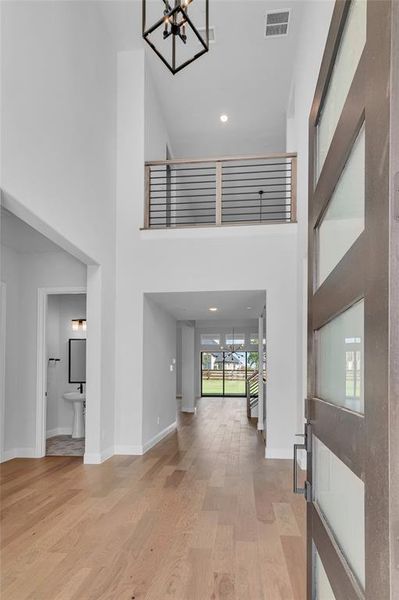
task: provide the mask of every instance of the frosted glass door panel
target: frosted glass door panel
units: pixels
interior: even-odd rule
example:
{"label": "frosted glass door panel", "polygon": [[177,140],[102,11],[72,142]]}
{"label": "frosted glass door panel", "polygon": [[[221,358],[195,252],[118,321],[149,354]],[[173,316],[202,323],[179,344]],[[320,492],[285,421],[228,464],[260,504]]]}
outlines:
{"label": "frosted glass door panel", "polygon": [[364,229],[365,213],[365,132],[363,127],[360,132],[347,162],[330,200],[328,207],[318,228],[318,286],[323,282],[349,249]]}
{"label": "frosted glass door panel", "polygon": [[351,568],[362,586],[364,587],[365,577],[365,539],[364,516],[364,483],[314,435],[313,437],[313,464],[314,501],[318,504]]}
{"label": "frosted glass door panel", "polygon": [[366,41],[366,9],[367,3],[363,0],[352,0],[333,70],[318,126],[318,141],[317,174],[320,174],[333,136],[347,96],[355,73]]}
{"label": "frosted glass door panel", "polygon": [[336,600],[335,596],[332,589],[326,573],[319,555],[315,549],[315,589],[315,600]]}
{"label": "frosted glass door panel", "polygon": [[364,346],[364,301],[362,300],[335,318],[317,331],[316,372],[316,393],[319,398],[361,413],[364,413],[364,372],[363,368]]}

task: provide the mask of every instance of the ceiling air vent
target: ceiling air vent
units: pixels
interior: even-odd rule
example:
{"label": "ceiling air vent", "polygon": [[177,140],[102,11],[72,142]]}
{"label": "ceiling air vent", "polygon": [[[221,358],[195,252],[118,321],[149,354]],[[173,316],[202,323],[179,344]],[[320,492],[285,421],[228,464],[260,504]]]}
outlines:
{"label": "ceiling air vent", "polygon": [[[211,26],[209,28],[209,43],[215,43],[215,28]],[[203,38],[204,40],[206,36],[206,29],[204,28],[198,28],[198,31]]]}
{"label": "ceiling air vent", "polygon": [[290,12],[287,8],[287,10],[280,10],[268,12],[266,16],[265,37],[277,37],[284,36],[288,34],[289,19]]}

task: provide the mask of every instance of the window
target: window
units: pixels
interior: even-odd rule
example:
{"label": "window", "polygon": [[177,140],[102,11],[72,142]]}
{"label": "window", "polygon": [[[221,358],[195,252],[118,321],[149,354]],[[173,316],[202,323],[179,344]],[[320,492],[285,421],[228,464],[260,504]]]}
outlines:
{"label": "window", "polygon": [[201,334],[201,345],[204,346],[219,346],[220,344],[220,334],[207,333],[205,334]]}
{"label": "window", "polygon": [[225,338],[225,342],[227,346],[233,345],[234,344],[235,346],[244,345],[245,343],[245,334],[243,333],[235,333],[234,331],[234,340],[233,338],[233,334],[226,334]]}
{"label": "window", "polygon": [[258,345],[259,342],[258,335],[257,333],[251,333],[250,336],[250,345]]}

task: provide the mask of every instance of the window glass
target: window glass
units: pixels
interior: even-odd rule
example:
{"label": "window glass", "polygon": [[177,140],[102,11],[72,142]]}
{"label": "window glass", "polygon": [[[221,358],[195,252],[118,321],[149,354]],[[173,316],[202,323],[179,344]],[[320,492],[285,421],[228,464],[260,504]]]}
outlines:
{"label": "window glass", "polygon": [[351,568],[363,587],[365,582],[365,537],[364,482],[358,477],[332,452],[315,436],[313,436],[313,477],[314,499],[318,504]]}
{"label": "window glass", "polygon": [[353,147],[351,153],[331,198],[326,211],[318,228],[318,286],[323,282],[349,249],[364,229],[365,217],[365,131],[363,126]]}
{"label": "window glass", "polygon": [[220,344],[220,334],[208,333],[204,334],[201,334],[201,345],[206,346],[219,346]]}
{"label": "window glass", "polygon": [[226,345],[232,345],[234,344],[235,346],[240,345],[244,345],[245,343],[245,334],[243,333],[238,333],[234,332],[234,336],[233,333],[229,334],[226,334],[225,339]]}
{"label": "window glass", "polygon": [[364,412],[364,376],[363,367],[364,345],[364,301],[362,300],[335,318],[317,331],[316,372],[316,394],[322,399],[358,412]]}
{"label": "window glass", "polygon": [[317,173],[320,174],[333,136],[347,96],[366,41],[366,12],[367,2],[363,0],[352,0],[333,69],[318,125],[318,142]]}

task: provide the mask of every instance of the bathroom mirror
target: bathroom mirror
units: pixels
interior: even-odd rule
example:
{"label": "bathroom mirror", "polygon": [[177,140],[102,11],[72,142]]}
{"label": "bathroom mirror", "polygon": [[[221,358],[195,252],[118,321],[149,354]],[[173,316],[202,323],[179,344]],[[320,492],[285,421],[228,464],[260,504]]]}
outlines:
{"label": "bathroom mirror", "polygon": [[75,338],[73,339],[69,339],[69,383],[86,383],[86,339]]}

